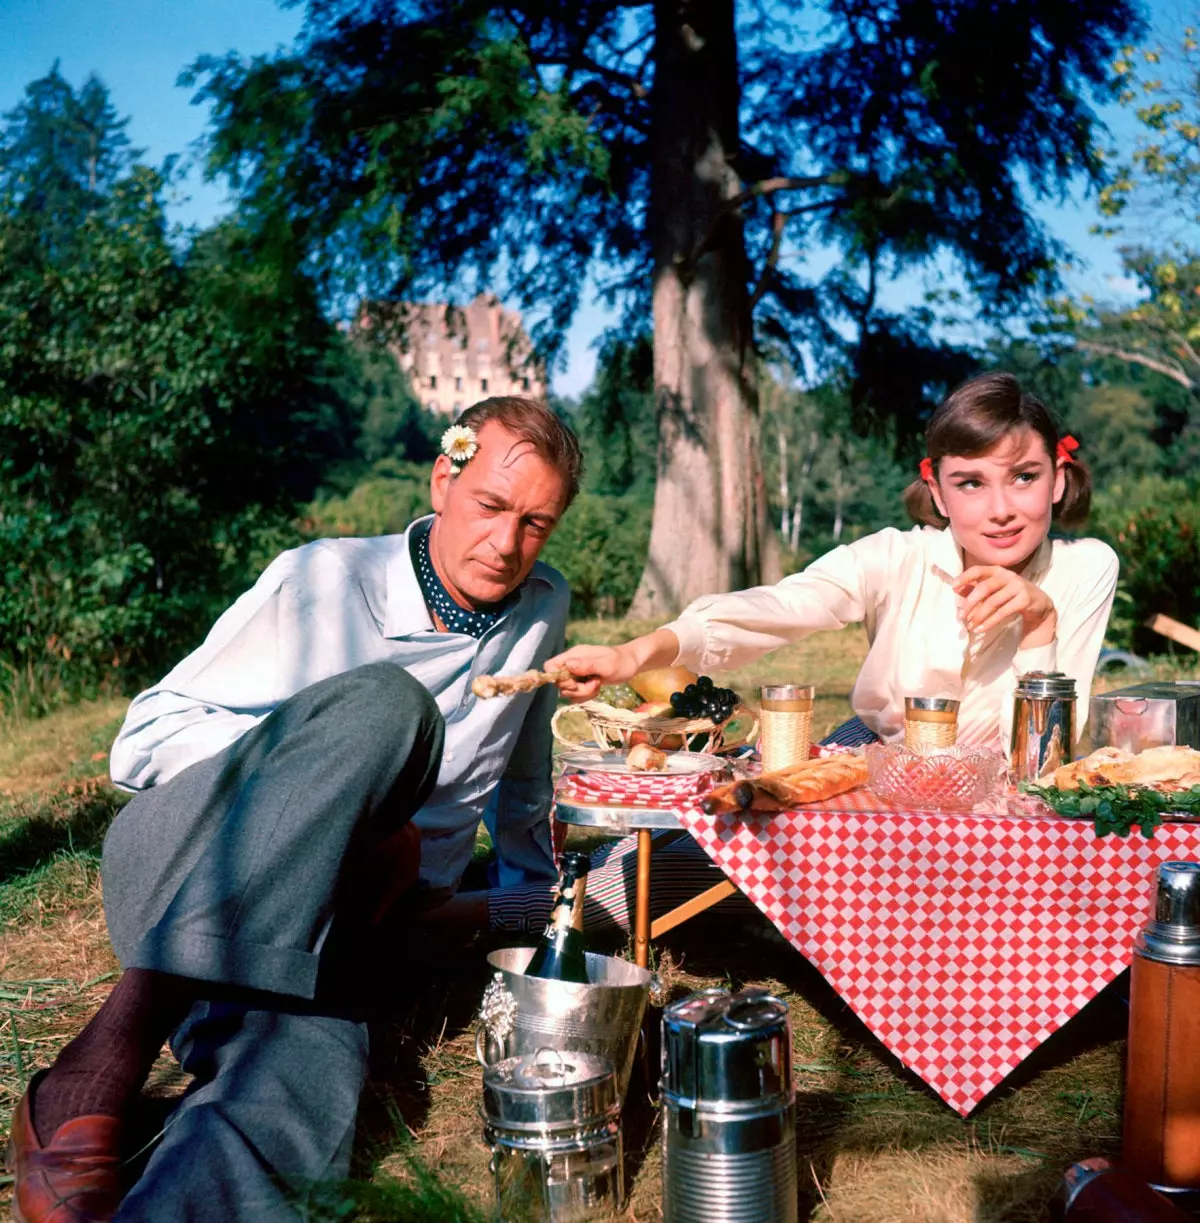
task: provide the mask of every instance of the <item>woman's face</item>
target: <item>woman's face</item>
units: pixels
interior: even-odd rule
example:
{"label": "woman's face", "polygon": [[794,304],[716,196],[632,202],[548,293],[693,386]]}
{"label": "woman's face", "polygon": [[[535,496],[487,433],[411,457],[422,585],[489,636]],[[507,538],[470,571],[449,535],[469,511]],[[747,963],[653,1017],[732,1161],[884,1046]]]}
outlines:
{"label": "woman's face", "polygon": [[1040,435],[1027,427],[1007,433],[990,451],[974,456],[943,455],[937,466],[937,481],[930,487],[939,511],[948,518],[955,538],[964,551],[964,566],[995,565],[1017,570],[1029,559],[1049,532],[1053,505],[1064,496],[1063,466],[1051,458]]}

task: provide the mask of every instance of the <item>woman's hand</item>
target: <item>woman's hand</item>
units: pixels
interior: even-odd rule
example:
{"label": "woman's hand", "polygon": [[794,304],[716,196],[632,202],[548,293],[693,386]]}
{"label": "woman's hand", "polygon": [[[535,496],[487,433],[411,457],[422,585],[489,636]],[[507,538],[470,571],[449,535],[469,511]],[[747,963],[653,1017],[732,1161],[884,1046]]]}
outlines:
{"label": "woman's hand", "polygon": [[626,683],[639,669],[636,659],[631,657],[628,646],[611,647],[582,645],[574,647],[546,662],[544,670],[568,670],[574,679],[558,683],[560,692],[572,701],[581,701],[593,698],[602,685]]}
{"label": "woman's hand", "polygon": [[615,647],[583,645],[574,647],[542,664],[545,670],[568,670],[574,679],[559,683],[560,692],[569,699],[576,702],[591,699],[603,685],[624,683],[643,670],[670,665],[679,653],[679,641],[673,632],[664,628]]}
{"label": "woman's hand", "polygon": [[954,585],[955,593],[964,597],[963,620],[969,632],[981,635],[1010,620],[1019,619],[1022,625],[1021,648],[1048,644],[1054,640],[1057,629],[1057,612],[1053,603],[1043,590],[1011,570],[998,566],[973,566],[964,571]]}

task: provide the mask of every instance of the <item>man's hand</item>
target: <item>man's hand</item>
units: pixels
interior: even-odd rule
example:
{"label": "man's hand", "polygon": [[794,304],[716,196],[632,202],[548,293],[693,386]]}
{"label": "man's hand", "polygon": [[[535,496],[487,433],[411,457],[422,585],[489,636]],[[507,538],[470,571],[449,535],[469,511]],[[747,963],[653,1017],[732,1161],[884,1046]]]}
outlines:
{"label": "man's hand", "polygon": [[1043,590],[1011,570],[998,566],[974,566],[964,571],[954,585],[955,593],[964,597],[963,620],[969,632],[981,635],[1008,621],[1019,619],[1022,626],[1021,648],[1048,644],[1054,640],[1057,630],[1057,612],[1053,603]]}

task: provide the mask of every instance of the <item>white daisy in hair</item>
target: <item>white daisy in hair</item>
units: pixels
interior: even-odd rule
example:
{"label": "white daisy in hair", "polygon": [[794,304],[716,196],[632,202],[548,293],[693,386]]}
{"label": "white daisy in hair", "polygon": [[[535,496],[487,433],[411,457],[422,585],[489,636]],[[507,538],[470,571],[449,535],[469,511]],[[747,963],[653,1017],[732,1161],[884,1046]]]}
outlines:
{"label": "white daisy in hair", "polygon": [[478,441],[474,428],[457,424],[451,426],[443,433],[440,444],[441,451],[458,467],[471,459],[478,450]]}

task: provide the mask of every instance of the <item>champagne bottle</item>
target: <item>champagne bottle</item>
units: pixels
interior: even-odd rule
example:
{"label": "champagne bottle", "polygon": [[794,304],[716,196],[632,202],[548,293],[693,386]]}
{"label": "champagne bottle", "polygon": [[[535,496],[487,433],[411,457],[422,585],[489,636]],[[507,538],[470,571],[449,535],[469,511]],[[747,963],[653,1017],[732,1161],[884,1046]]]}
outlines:
{"label": "champagne bottle", "polygon": [[588,983],[582,928],[584,901],[589,860],[585,853],[564,853],[561,858],[560,875],[552,907],[550,920],[524,975],[579,983]]}

